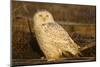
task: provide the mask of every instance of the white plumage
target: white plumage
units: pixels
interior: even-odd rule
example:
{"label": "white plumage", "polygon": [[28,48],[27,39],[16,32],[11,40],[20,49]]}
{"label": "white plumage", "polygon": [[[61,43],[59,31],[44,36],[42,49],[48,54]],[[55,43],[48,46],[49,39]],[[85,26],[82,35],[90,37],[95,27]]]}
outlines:
{"label": "white plumage", "polygon": [[36,13],[35,14],[33,18],[34,24],[35,34],[40,47],[46,57],[48,61],[52,60],[56,60],[59,59],[64,56],[69,57],[71,57],[71,55],[75,56],[79,54],[80,53],[79,50],[80,47],[73,41],[69,35],[64,29],[62,26],[55,22],[51,13],[47,11],[40,11]]}

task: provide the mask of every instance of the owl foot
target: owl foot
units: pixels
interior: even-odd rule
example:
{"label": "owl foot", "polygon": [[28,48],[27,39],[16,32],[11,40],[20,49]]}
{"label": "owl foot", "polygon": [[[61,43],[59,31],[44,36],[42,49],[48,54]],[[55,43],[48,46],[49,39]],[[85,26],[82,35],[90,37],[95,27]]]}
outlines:
{"label": "owl foot", "polygon": [[55,61],[57,59],[47,59],[48,63],[50,61]]}

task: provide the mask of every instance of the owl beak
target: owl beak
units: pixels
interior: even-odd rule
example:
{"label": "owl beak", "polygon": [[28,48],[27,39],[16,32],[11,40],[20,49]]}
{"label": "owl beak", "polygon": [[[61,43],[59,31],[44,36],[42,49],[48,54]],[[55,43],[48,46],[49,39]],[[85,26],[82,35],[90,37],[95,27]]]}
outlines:
{"label": "owl beak", "polygon": [[43,18],[43,21],[47,20],[45,19],[47,18]]}

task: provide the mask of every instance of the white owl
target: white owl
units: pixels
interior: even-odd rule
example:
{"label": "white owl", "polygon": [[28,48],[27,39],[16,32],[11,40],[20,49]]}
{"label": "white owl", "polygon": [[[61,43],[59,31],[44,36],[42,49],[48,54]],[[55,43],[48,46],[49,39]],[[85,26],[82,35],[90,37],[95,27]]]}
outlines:
{"label": "white owl", "polygon": [[56,22],[55,22],[53,17],[51,13],[45,10],[43,11],[36,12],[34,16],[33,17],[34,24],[35,34],[39,45],[45,56],[48,61],[54,60],[58,60],[64,56],[68,57],[66,58],[71,57],[71,55],[75,56],[79,54],[80,52],[80,46],[79,46],[73,41],[69,35],[64,29],[63,27]]}

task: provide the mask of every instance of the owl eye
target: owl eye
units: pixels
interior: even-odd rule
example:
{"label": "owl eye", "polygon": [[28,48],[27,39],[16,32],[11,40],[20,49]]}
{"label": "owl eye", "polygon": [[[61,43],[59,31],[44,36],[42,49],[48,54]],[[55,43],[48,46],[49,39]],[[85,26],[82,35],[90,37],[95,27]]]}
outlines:
{"label": "owl eye", "polygon": [[42,17],[41,13],[39,16]]}
{"label": "owl eye", "polygon": [[49,17],[49,15],[46,15],[46,17]]}

